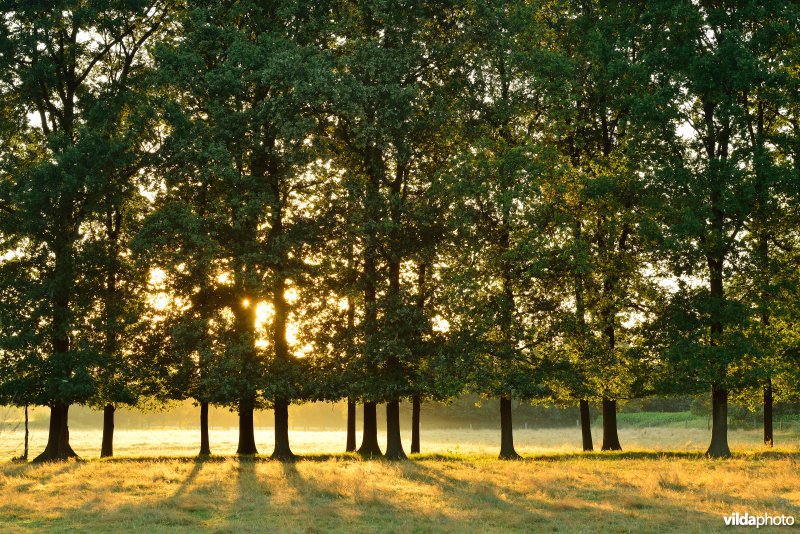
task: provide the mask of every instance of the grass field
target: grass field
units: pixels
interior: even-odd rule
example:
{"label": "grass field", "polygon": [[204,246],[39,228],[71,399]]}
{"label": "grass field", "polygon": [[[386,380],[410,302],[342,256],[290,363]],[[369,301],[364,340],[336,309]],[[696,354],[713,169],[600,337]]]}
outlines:
{"label": "grass field", "polygon": [[605,454],[550,453],[519,462],[503,462],[484,456],[459,455],[419,456],[408,462],[363,461],[353,456],[314,456],[290,465],[256,459],[213,458],[202,462],[190,458],[97,460],[45,465],[0,464],[0,531],[7,532],[285,532],[701,532],[726,530],[722,516],[736,511],[800,516],[800,455],[794,451],[764,454],[749,453],[724,461],[711,461],[692,453],[639,453]]}
{"label": "grass field", "polygon": [[[715,461],[701,457],[709,436],[706,429],[675,425],[656,428],[622,428],[619,435],[627,452],[581,454],[578,428],[515,430],[517,449],[528,458],[521,462],[496,461],[498,434],[496,430],[423,430],[424,453],[407,462],[364,461],[353,455],[318,455],[343,449],[342,431],[292,431],[293,450],[305,456],[296,464],[283,464],[260,458],[248,460],[219,456],[200,462],[191,457],[197,450],[197,430],[117,430],[114,460],[97,460],[101,432],[76,428],[70,439],[84,461],[45,465],[15,464],[7,460],[19,452],[20,432],[0,434],[0,532],[328,532],[702,532],[726,530],[722,517],[733,512],[793,516],[800,520],[800,441],[796,433],[780,432],[776,437],[779,449],[764,453],[758,431],[733,430],[729,435],[735,458]],[[229,456],[235,451],[236,429],[213,429],[212,451]],[[259,429],[256,439],[262,453],[271,453],[272,429]],[[30,440],[32,454],[43,448],[47,432],[35,428]]]}
{"label": "grass field", "polygon": [[[115,435],[115,455],[120,456],[187,456],[196,454],[199,447],[199,429],[156,429],[118,429]],[[681,451],[702,452],[707,448],[711,433],[705,428],[664,427],[622,427],[619,432],[624,450]],[[489,429],[457,430],[422,429],[422,452],[452,454],[496,455],[499,450],[499,430]],[[558,452],[564,453],[581,451],[580,428],[556,428],[552,429],[515,429],[514,437],[518,452],[524,455]],[[340,430],[292,430],[290,435],[293,451],[302,454],[336,453],[344,450],[345,434]],[[100,429],[71,429],[70,442],[81,458],[95,458],[99,456],[102,433]],[[232,455],[236,452],[238,433],[237,428],[211,428],[210,439],[213,454]],[[761,446],[761,432],[757,430],[732,430],[728,437],[733,450],[755,450]],[[20,430],[0,434],[0,463],[22,453],[23,434]],[[782,448],[800,450],[800,436],[795,431],[776,432],[776,445]],[[256,431],[256,443],[261,453],[270,454],[273,447],[273,429],[259,427]],[[31,454],[39,453],[46,445],[47,429],[33,428],[30,437]],[[594,443],[598,448],[602,441],[600,428],[595,428]],[[410,446],[410,435],[404,435],[406,451]],[[385,443],[385,434],[379,434],[379,443]]]}

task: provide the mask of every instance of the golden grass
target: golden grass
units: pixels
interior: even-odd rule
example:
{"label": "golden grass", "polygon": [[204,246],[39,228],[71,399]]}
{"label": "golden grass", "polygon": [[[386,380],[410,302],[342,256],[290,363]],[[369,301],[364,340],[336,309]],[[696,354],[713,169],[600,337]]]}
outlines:
{"label": "golden grass", "polygon": [[0,464],[0,531],[97,532],[421,532],[703,532],[727,530],[721,516],[735,511],[800,516],[800,477],[798,452],[746,453],[724,461],[706,459],[696,453],[547,453],[522,462],[503,462],[481,455],[421,455],[408,462],[363,461],[350,455],[310,456],[292,465],[269,461],[214,457],[204,462],[190,458],[97,460],[41,465]]}

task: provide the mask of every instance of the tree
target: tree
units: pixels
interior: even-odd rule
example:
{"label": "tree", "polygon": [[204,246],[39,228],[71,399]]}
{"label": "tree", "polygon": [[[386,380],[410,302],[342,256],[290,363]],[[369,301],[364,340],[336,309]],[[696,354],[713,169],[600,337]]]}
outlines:
{"label": "tree", "polygon": [[765,208],[763,195],[770,189],[763,173],[763,153],[756,138],[751,136],[753,95],[761,95],[770,60],[762,55],[762,45],[797,29],[794,8],[778,1],[764,4],[685,3],[675,6],[669,2],[649,5],[648,19],[650,31],[647,46],[653,79],[657,81],[651,110],[663,112],[655,128],[663,144],[655,154],[655,184],[661,197],[670,201],[661,214],[665,237],[662,247],[680,284],[667,311],[673,324],[662,332],[661,343],[673,376],[691,390],[708,385],[712,388],[713,409],[712,439],[707,454],[713,457],[730,456],[727,440],[727,410],[729,391],[746,385],[737,371],[749,356],[759,351],[753,335],[747,330],[753,311],[742,297],[731,292],[731,281],[747,251],[745,232],[750,223],[758,236],[759,205]]}
{"label": "tree", "polygon": [[[574,314],[574,319],[562,321],[565,346],[572,346],[573,378],[581,377],[572,387],[578,399],[595,398],[603,403],[603,450],[621,450],[616,423],[616,399],[641,394],[642,371],[636,346],[642,344],[636,326],[648,312],[647,302],[656,289],[646,270],[651,261],[648,237],[650,214],[646,176],[638,167],[636,148],[638,98],[648,81],[641,65],[641,5],[634,3],[588,3],[570,15],[554,18],[552,31],[559,36],[558,48],[567,63],[567,94],[554,102],[551,114],[567,170],[564,178],[547,186],[552,195],[548,202],[559,214],[560,224],[571,229],[563,240],[564,250],[554,255],[556,273],[563,273],[562,281],[570,283],[564,294],[565,319]],[[588,402],[581,402],[585,448],[591,448],[588,427]]]}
{"label": "tree", "polygon": [[292,311],[290,294],[300,290],[311,227],[306,208],[316,180],[306,172],[315,159],[314,132],[317,126],[320,89],[326,81],[326,68],[321,49],[327,44],[326,37],[314,31],[319,20],[325,20],[324,3],[284,2],[268,11],[255,3],[222,4],[201,2],[183,14],[180,25],[182,39],[161,51],[161,66],[178,103],[172,122],[170,174],[164,199],[182,198],[189,201],[179,209],[188,217],[187,229],[201,228],[201,240],[214,244],[205,250],[213,256],[197,261],[176,263],[173,269],[191,271],[191,279],[202,278],[202,285],[183,289],[196,306],[211,305],[215,314],[211,343],[226,346],[211,374],[216,401],[238,409],[240,418],[239,454],[254,454],[253,411],[257,406],[270,404],[275,411],[275,458],[292,460],[288,436],[288,402],[302,398],[302,366],[287,336]]}
{"label": "tree", "polygon": [[546,397],[543,379],[550,366],[539,349],[551,304],[545,297],[540,260],[543,220],[541,189],[551,158],[534,139],[537,133],[545,130],[542,88],[547,68],[537,69],[552,62],[541,46],[541,28],[536,22],[536,8],[525,2],[480,2],[464,13],[463,79],[464,89],[460,112],[466,144],[452,170],[448,199],[454,209],[451,218],[453,241],[448,249],[447,294],[451,344],[471,369],[470,387],[476,392],[501,399],[501,459],[519,459],[514,447],[511,413],[511,398]]}
{"label": "tree", "polygon": [[387,405],[387,459],[404,459],[405,455],[400,437],[399,405],[401,398],[413,396],[413,363],[424,318],[409,285],[404,284],[405,273],[412,265],[414,252],[420,242],[419,228],[414,218],[414,207],[428,190],[430,175],[423,170],[433,156],[425,151],[439,138],[439,117],[429,115],[436,92],[443,79],[439,54],[440,34],[446,26],[446,6],[439,3],[419,2],[402,11],[383,4],[354,4],[347,2],[340,6],[341,19],[336,30],[343,40],[337,48],[337,93],[334,99],[336,156],[335,163],[348,174],[342,181],[351,216],[359,223],[352,229],[351,250],[360,254],[358,283],[361,289],[363,314],[358,323],[363,332],[359,357],[350,360],[349,371],[360,377],[358,395],[364,402],[364,439],[359,451],[368,457],[381,454],[377,440],[376,403],[385,401]]}
{"label": "tree", "polygon": [[[92,320],[102,305],[96,298],[95,279],[85,275],[104,261],[93,247],[90,236],[96,215],[104,210],[102,203],[111,190],[129,188],[132,175],[116,166],[114,141],[108,133],[127,127],[121,116],[126,109],[116,105],[116,99],[124,94],[132,71],[140,67],[145,43],[160,27],[168,13],[162,2],[131,2],[121,8],[112,2],[80,2],[63,1],[46,7],[35,4],[20,4],[4,15],[2,36],[9,76],[6,89],[12,100],[35,114],[36,119],[23,126],[31,146],[25,158],[19,158],[8,171],[15,177],[5,184],[8,208],[2,221],[2,235],[14,236],[2,251],[15,257],[7,267],[19,269],[14,279],[4,279],[5,287],[19,297],[15,311],[27,319],[10,333],[9,351],[26,373],[32,403],[51,407],[49,442],[37,461],[61,459],[76,455],[69,444],[68,411],[70,404],[87,402],[96,396],[105,350],[94,334]],[[117,181],[118,177],[128,180],[126,186]]]}

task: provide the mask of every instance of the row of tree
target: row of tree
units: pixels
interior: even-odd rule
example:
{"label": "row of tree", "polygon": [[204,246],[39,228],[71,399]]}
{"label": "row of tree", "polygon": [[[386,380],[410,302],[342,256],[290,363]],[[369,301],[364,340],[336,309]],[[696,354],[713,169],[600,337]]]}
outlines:
{"label": "row of tree", "polygon": [[401,399],[413,402],[412,452],[418,452],[420,404],[469,392],[500,400],[501,458],[514,458],[511,400],[580,405],[585,450],[591,450],[589,402],[603,402],[603,449],[618,449],[616,401],[656,394],[711,392],[714,401],[710,456],[727,456],[727,403],[730,394],[752,403],[763,394],[765,443],[772,444],[772,399],[797,399],[800,344],[798,275],[800,202],[800,6],[790,1],[362,0],[208,0],[60,0],[6,2],[0,24],[0,402],[51,407],[49,441],[39,460],[73,457],[68,430],[68,406],[82,404],[104,408],[103,456],[113,452],[114,409],[120,405],[151,407],[172,400],[194,399],[201,408],[201,454],[209,454],[208,408],[211,403],[239,412],[239,454],[254,454],[253,410],[275,410],[275,458],[291,459],[287,410],[290,402],[349,400],[347,450],[355,450],[355,403],[364,404],[362,455],[379,456],[376,405],[386,402],[387,458],[404,458],[398,411]]}

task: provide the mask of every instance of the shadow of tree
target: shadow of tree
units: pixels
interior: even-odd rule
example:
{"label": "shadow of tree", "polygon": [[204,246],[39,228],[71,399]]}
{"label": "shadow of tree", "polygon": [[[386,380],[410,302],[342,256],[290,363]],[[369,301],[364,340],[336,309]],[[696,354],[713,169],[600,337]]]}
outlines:
{"label": "shadow of tree", "polygon": [[[367,461],[352,455],[313,455],[300,457],[297,462],[284,463],[257,456],[236,458],[119,459],[65,464],[50,470],[21,465],[3,466],[0,475],[30,477],[35,484],[51,484],[60,491],[78,488],[72,498],[65,493],[61,509],[50,518],[39,519],[8,506],[0,508],[0,517],[28,527],[55,530],[178,532],[283,532],[372,531],[376,532],[569,531],[676,531],[703,532],[725,528],[721,518],[700,501],[712,498],[736,511],[754,510],[754,504],[788,506],[779,512],[800,512],[790,501],[781,501],[776,494],[763,502],[724,487],[697,490],[689,474],[668,481],[661,487],[645,486],[625,469],[675,470],[673,460],[692,466],[698,454],[614,453],[548,455],[517,462],[477,461],[423,454],[407,462]],[[134,473],[143,478],[140,484],[130,491],[120,481]],[[71,472],[77,467],[86,468],[90,483]],[[797,455],[778,453],[767,458],[793,461]],[[611,470],[604,467],[610,456],[621,461]],[[712,462],[710,471],[718,472],[725,462]],[[651,462],[643,466],[628,460]]]}

